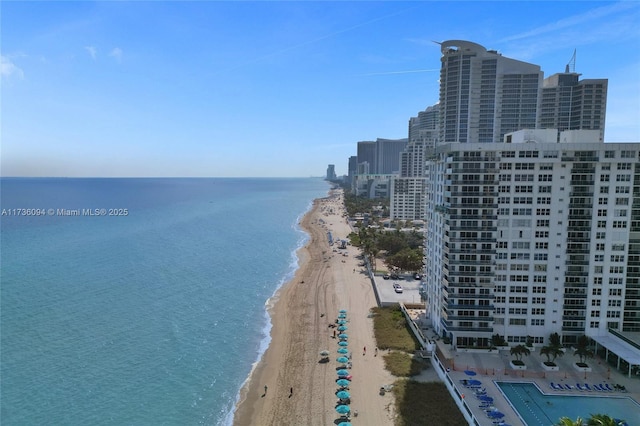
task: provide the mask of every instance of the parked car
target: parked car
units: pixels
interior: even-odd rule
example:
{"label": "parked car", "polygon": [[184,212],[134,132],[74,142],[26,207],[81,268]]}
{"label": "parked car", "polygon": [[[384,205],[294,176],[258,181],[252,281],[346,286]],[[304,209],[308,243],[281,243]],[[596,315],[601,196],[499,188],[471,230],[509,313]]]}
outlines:
{"label": "parked car", "polygon": [[397,279],[401,278],[396,274],[394,273],[390,275],[391,279]]}
{"label": "parked car", "polygon": [[383,277],[384,280],[387,280],[391,278],[391,276],[388,272],[387,274],[384,274]]}
{"label": "parked car", "polygon": [[403,291],[403,289],[401,285],[396,283],[394,283],[393,286],[395,292],[398,293],[402,293]]}
{"label": "parked car", "polygon": [[414,275],[414,279],[416,280],[420,280],[422,277],[419,273],[415,273]]}

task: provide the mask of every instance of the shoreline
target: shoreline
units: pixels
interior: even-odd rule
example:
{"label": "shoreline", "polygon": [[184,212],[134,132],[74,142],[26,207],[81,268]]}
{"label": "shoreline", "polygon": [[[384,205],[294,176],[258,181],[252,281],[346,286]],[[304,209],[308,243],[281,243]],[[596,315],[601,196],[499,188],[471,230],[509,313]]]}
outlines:
{"label": "shoreline", "polygon": [[[309,237],[305,244],[296,251],[298,266],[292,279],[280,287],[266,303],[271,325],[269,345],[255,365],[240,390],[233,414],[233,424],[238,426],[295,424],[326,425],[340,417],[335,411],[336,400],[335,393],[337,342],[333,337],[329,325],[333,323],[339,309],[348,309],[353,348],[353,380],[351,390],[358,403],[352,410],[359,410],[363,424],[392,424],[393,400],[391,396],[381,397],[377,392],[381,385],[392,383],[393,379],[383,366],[382,357],[373,357],[374,346],[372,320],[368,317],[369,309],[377,305],[369,279],[358,265],[357,251],[353,246],[339,252],[327,242],[327,232],[331,232],[335,239],[344,239],[351,231],[344,217],[342,190],[330,190],[327,197],[315,199],[312,205],[299,222],[301,228]],[[329,350],[332,354],[328,363],[320,363],[320,350]],[[354,348],[371,347],[367,357]]]}

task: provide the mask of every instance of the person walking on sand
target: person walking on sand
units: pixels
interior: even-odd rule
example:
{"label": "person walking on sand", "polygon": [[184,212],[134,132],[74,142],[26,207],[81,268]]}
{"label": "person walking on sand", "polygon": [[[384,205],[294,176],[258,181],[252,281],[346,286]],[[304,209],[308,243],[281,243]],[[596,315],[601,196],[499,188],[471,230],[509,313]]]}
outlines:
{"label": "person walking on sand", "polygon": [[290,390],[290,396],[289,396],[290,398],[293,394],[293,387],[291,387]]}
{"label": "person walking on sand", "polygon": [[377,346],[376,348],[375,346],[374,355],[375,356],[377,356],[378,350]]}
{"label": "person walking on sand", "polygon": [[266,396],[268,388],[266,384],[264,387],[264,393]]}
{"label": "person walking on sand", "polygon": [[366,355],[366,347],[367,346],[363,347],[363,356]]}

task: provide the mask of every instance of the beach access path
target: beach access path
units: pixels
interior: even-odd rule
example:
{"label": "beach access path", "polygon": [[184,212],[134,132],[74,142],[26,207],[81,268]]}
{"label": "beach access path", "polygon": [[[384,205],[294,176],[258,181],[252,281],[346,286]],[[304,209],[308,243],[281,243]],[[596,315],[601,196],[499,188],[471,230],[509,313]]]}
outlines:
{"label": "beach access path", "polygon": [[[272,320],[271,343],[247,384],[243,387],[233,423],[238,426],[261,425],[335,425],[340,416],[335,409],[338,402],[336,381],[338,340],[333,337],[333,329],[328,326],[334,323],[340,309],[347,309],[348,347],[352,354],[352,382],[349,390],[351,397],[352,421],[358,424],[375,425],[392,425],[394,416],[393,394],[379,395],[380,386],[393,383],[393,377],[384,368],[382,353],[375,357],[375,343],[370,309],[376,305],[373,289],[364,267],[359,266],[359,250],[352,246],[334,251],[334,246],[329,245],[327,233],[331,232],[334,241],[345,239],[351,230],[346,220],[342,190],[331,190],[329,197],[316,200],[312,209],[303,218],[301,225],[311,236],[310,242],[298,252],[300,266],[292,281],[283,286],[274,299],[269,311]],[[320,353],[323,349],[330,352],[329,362],[321,363]]]}

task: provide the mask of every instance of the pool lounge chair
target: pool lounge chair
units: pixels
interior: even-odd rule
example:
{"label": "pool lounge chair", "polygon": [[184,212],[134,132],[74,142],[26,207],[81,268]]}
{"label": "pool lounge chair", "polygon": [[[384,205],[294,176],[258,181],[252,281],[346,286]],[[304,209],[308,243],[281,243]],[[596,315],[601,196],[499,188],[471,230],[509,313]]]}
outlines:
{"label": "pool lounge chair", "polygon": [[[564,387],[566,390],[573,390],[573,387],[571,385],[567,384],[565,384]],[[560,386],[562,386],[561,384]]]}
{"label": "pool lounge chair", "polygon": [[597,391],[598,391],[602,392],[607,391],[599,386],[601,385],[596,384],[595,385],[594,383],[593,388]]}
{"label": "pool lounge chair", "polygon": [[576,388],[581,391],[585,391],[586,389],[587,388],[583,388],[579,383],[576,383]]}
{"label": "pool lounge chair", "polygon": [[550,385],[552,389],[557,390],[564,390],[564,389],[561,385],[557,385],[553,382],[551,382]]}
{"label": "pool lounge chair", "polygon": [[605,390],[611,392],[615,390],[610,386],[611,385],[604,383],[606,384],[602,384],[599,386]]}

